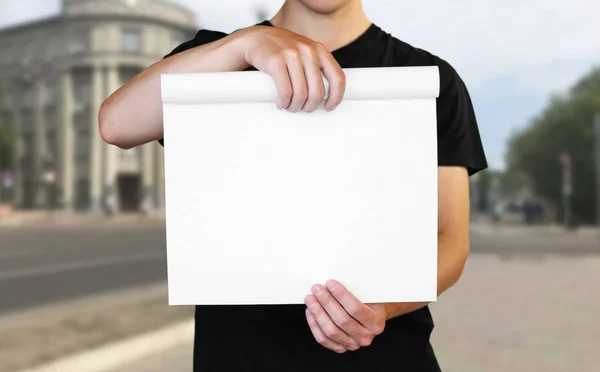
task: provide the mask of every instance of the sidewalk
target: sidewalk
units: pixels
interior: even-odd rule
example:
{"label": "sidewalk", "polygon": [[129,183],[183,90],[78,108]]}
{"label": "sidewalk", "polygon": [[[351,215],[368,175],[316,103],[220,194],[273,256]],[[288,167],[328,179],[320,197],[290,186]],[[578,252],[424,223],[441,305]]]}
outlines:
{"label": "sidewalk", "polygon": [[162,372],[166,371],[175,372],[191,372],[193,367],[193,343],[188,342],[171,349],[163,351],[154,355],[110,371],[108,372]]}
{"label": "sidewalk", "polygon": [[41,210],[27,210],[23,211],[19,210],[11,213],[0,218],[0,227],[11,227],[34,226],[52,225],[73,226],[81,225],[114,224],[127,224],[145,222],[158,222],[163,221],[165,217],[163,211],[152,212],[146,215],[138,213],[122,213],[109,217],[101,213],[81,212],[70,212],[58,210],[57,211]]}

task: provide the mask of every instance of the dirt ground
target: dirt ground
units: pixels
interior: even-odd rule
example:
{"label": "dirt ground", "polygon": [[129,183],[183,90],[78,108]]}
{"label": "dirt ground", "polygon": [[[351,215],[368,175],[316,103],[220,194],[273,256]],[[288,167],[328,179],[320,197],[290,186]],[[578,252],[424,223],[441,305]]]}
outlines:
{"label": "dirt ground", "polygon": [[58,358],[163,327],[168,324],[193,317],[193,308],[184,306],[172,307],[167,306],[166,285],[157,285],[131,291],[126,291],[83,299],[72,302],[5,316],[0,319],[0,372],[12,372],[38,365]]}

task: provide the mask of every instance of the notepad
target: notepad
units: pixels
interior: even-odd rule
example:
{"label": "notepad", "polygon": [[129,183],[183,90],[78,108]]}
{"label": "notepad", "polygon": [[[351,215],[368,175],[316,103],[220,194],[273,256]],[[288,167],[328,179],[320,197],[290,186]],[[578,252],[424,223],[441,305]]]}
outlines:
{"label": "notepad", "polygon": [[276,87],[270,76],[258,71],[162,75],[165,152],[166,230],[169,304],[177,305],[301,304],[313,285],[334,278],[342,283],[363,302],[435,301],[437,296],[437,145],[436,100],[439,94],[439,72],[437,67],[378,68],[345,69],[347,86],[343,102],[333,112],[326,112],[322,105],[317,111],[292,113],[276,109]]}

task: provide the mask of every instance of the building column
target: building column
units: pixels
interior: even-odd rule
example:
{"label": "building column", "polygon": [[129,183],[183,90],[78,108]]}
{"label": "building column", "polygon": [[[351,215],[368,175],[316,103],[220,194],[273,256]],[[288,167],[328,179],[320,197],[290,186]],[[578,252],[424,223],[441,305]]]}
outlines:
{"label": "building column", "polygon": [[16,145],[16,149],[14,169],[14,179],[12,191],[14,208],[20,208],[23,203],[23,191],[24,187],[23,180],[23,171],[22,166],[24,150],[23,149],[23,136],[21,106],[15,104],[13,114],[13,129],[17,138]]}
{"label": "building column", "polygon": [[156,147],[155,155],[156,160],[155,165],[156,169],[154,182],[155,186],[156,208],[159,210],[163,210],[165,207],[165,183],[164,160],[164,149],[159,144],[154,144]]}
{"label": "building column", "polygon": [[[118,194],[118,188],[116,184],[116,179],[118,171],[119,153],[119,148],[113,145],[105,144],[105,161],[103,185],[104,187],[104,198],[110,202],[117,211],[120,209],[118,202],[119,199]],[[117,66],[110,66],[107,71],[107,95],[109,95],[116,91],[120,87],[119,76],[119,71]]]}
{"label": "building column", "polygon": [[43,95],[44,83],[42,79],[35,81],[34,90],[35,90],[34,94],[35,98],[34,103],[34,129],[33,174],[35,178],[34,205],[38,208],[46,208],[47,192],[47,186],[45,182],[44,176],[46,165],[45,128],[44,121],[44,106]]}
{"label": "building column", "polygon": [[74,139],[73,110],[74,110],[73,89],[71,71],[68,69],[62,72],[61,81],[60,113],[59,134],[59,184],[62,208],[72,211],[74,199],[74,148],[75,144]]}
{"label": "building column", "polygon": [[99,212],[101,209],[102,187],[102,149],[103,143],[98,126],[98,115],[103,98],[103,84],[102,69],[94,65],[92,73],[91,95],[90,142],[91,147],[90,152],[90,173],[89,177],[90,193],[90,212]]}

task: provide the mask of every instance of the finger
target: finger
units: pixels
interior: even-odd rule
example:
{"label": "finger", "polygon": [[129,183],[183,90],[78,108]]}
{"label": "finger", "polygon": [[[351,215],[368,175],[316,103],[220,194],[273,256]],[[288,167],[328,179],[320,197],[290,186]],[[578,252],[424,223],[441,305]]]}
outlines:
{"label": "finger", "polygon": [[329,291],[320,285],[316,285],[311,288],[313,293],[323,308],[327,313],[331,319],[336,325],[353,339],[358,345],[365,346],[362,344],[370,343],[371,339],[373,335],[352,317],[347,312],[330,293]]}
{"label": "finger", "polygon": [[325,94],[325,87],[321,71],[321,65],[316,51],[311,47],[305,46],[304,50],[302,50],[302,60],[304,67],[304,71],[308,88],[308,97],[302,109],[306,112],[312,112],[317,109],[322,102]]}
{"label": "finger", "polygon": [[378,319],[373,309],[363,303],[347,289],[347,288],[337,281],[333,280],[328,280],[326,284],[327,288],[334,298],[345,310],[349,315],[357,321],[365,328],[372,331],[378,324],[377,323]]}
{"label": "finger", "polygon": [[284,59],[280,57],[276,57],[269,66],[268,73],[274,80],[278,92],[276,104],[277,108],[281,110],[286,109],[289,107],[293,91],[286,63]]}
{"label": "finger", "polygon": [[297,50],[293,49],[286,52],[286,59],[287,67],[292,86],[293,93],[291,99],[288,111],[292,112],[296,112],[302,109],[308,97],[308,90],[304,68],[301,59],[300,54]]}
{"label": "finger", "polygon": [[306,305],[314,317],[319,327],[328,339],[336,343],[343,345],[346,349],[353,350],[358,349],[359,345],[348,335],[343,332],[331,319],[327,313],[313,295],[309,295],[306,299]]}
{"label": "finger", "polygon": [[322,68],[323,74],[329,82],[329,86],[328,97],[325,104],[325,108],[328,112],[334,109],[341,103],[345,92],[346,84],[346,79],[345,74],[338,63],[331,54],[325,47],[319,47],[318,49],[319,57]]}
{"label": "finger", "polygon": [[348,350],[342,345],[334,342],[327,337],[322,331],[318,325],[314,317],[308,308],[306,310],[306,316],[309,327],[316,341],[323,346],[329,349],[338,353],[343,353]]}

